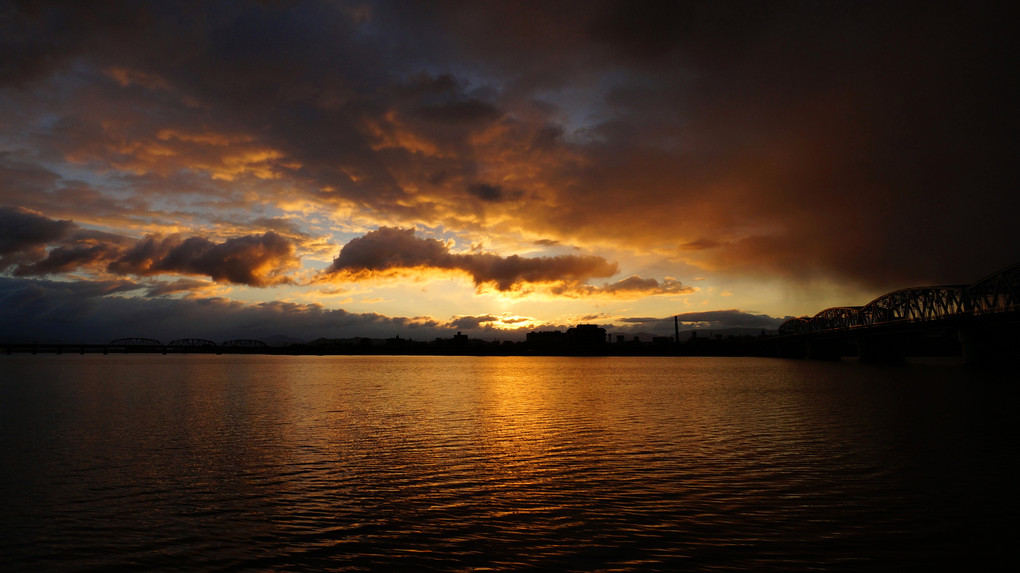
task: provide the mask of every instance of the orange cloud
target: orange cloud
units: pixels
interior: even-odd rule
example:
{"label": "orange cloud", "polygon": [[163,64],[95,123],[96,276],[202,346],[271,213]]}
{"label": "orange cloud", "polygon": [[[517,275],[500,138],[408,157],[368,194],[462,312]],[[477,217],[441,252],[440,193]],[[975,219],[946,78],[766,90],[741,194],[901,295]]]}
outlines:
{"label": "orange cloud", "polygon": [[234,238],[218,244],[201,237],[182,238],[178,236],[160,237],[147,237],[108,265],[109,270],[118,273],[144,276],[171,273],[207,275],[216,281],[255,286],[267,286],[289,282],[285,272],[297,267],[293,244],[274,232],[268,232],[262,235]]}
{"label": "orange cloud", "polygon": [[105,74],[110,78],[117,82],[121,87],[128,87],[134,85],[139,85],[148,89],[155,90],[167,90],[171,89],[170,83],[165,79],[157,74],[147,72],[138,70],[120,67],[112,67],[105,70]]}
{"label": "orange cloud", "polygon": [[507,257],[489,253],[454,254],[450,252],[447,244],[436,239],[416,237],[414,229],[383,227],[347,243],[333,263],[326,271],[326,276],[340,277],[346,280],[355,280],[394,271],[417,269],[434,269],[444,271],[459,271],[470,275],[477,286],[490,285],[502,292],[516,289],[527,283],[583,282],[595,277],[608,277],[618,272],[618,266],[600,257],[564,255],[560,256],[526,258],[515,255]]}
{"label": "orange cloud", "polygon": [[[1001,119],[1012,106],[1002,9],[996,2],[961,11],[952,3],[936,3],[921,12],[908,5],[863,7],[850,13],[827,6],[760,3],[745,11],[679,3],[561,2],[522,6],[518,3],[429,4],[412,10],[346,13],[326,4],[302,5],[299,19],[290,3],[242,3],[226,8],[191,3],[173,18],[145,4],[100,8],[64,2],[46,7],[47,19],[17,9],[9,15],[19,40],[0,47],[10,78],[2,111],[5,140],[41,164],[62,164],[64,177],[86,179],[112,203],[141,196],[169,209],[146,216],[140,204],[130,212],[165,232],[172,223],[207,228],[220,204],[182,214],[173,210],[197,197],[218,196],[316,213],[345,211],[343,221],[361,217],[379,225],[439,227],[466,235],[476,232],[657,254],[717,272],[776,275],[797,281],[811,274],[870,283],[943,282],[1013,261],[1020,245],[1014,222],[1017,203],[1011,124]],[[40,184],[56,206],[67,180],[25,186],[0,176],[0,197],[8,203],[42,208]],[[446,265],[485,280],[485,261]],[[631,283],[606,292],[656,292],[664,286]],[[405,38],[397,53],[376,40],[385,37]],[[485,73],[453,75],[469,68]],[[441,76],[424,70],[455,70]]]}
{"label": "orange cloud", "polygon": [[95,272],[107,272],[145,276],[164,274],[207,275],[215,281],[261,287],[290,282],[287,273],[299,266],[294,243],[285,237],[272,231],[259,235],[243,236],[216,243],[204,237],[152,236],[136,240],[112,233],[83,229],[71,221],[56,221],[22,208],[0,207],[0,267],[0,271],[12,268],[15,275],[22,276],[66,273],[82,268],[90,268]]}
{"label": "orange cloud", "polygon": [[679,281],[668,277],[662,281],[652,278],[644,278],[634,275],[616,282],[602,286],[582,285],[570,285],[554,288],[553,293],[573,297],[601,297],[627,299],[639,298],[656,295],[684,295],[693,293],[697,289],[684,285]]}

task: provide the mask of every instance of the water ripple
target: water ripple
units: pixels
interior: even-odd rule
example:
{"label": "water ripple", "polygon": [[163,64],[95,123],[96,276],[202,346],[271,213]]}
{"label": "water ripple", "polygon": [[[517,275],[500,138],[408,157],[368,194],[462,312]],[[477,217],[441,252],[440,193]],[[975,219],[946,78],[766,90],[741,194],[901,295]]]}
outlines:
{"label": "water ripple", "polygon": [[0,382],[4,469],[0,476],[4,527],[0,570],[200,569],[205,570],[614,570],[866,570],[973,564],[1003,555],[1009,532],[994,523],[1017,518],[1016,494],[1000,448],[1016,446],[988,416],[1003,414],[1007,397],[985,387],[975,394],[973,374],[928,369],[870,370],[855,364],[819,364],[761,360],[667,359],[447,359],[335,357],[84,357],[59,362],[65,373],[48,380],[30,376],[38,358],[11,360]]}

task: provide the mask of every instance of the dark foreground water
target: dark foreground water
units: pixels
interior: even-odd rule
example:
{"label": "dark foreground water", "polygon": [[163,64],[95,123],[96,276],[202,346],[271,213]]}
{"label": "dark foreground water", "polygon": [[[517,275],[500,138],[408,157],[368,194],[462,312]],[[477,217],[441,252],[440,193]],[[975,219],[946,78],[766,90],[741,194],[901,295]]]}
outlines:
{"label": "dark foreground water", "polygon": [[5,570],[577,570],[982,570],[1016,561],[1018,528],[1016,394],[1011,377],[942,365],[871,367],[861,364],[727,358],[535,358],[172,356],[0,356],[0,569]]}

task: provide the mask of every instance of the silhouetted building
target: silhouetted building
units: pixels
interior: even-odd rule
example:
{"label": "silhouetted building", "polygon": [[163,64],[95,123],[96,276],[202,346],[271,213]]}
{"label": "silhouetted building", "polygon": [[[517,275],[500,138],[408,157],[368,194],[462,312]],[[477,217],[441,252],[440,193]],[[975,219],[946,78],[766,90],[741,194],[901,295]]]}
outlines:
{"label": "silhouetted building", "polygon": [[542,346],[550,346],[563,345],[567,343],[567,334],[557,330],[555,331],[537,331],[531,332],[526,335],[526,342],[531,345]]}
{"label": "silhouetted building", "polygon": [[567,340],[569,345],[574,346],[598,346],[606,343],[606,330],[593,324],[581,324],[567,330]]}

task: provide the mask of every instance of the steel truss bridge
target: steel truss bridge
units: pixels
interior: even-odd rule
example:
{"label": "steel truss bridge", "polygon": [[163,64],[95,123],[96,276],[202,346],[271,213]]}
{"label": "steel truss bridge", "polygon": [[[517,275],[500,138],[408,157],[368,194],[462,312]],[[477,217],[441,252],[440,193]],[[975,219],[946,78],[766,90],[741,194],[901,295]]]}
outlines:
{"label": "steel truss bridge", "polygon": [[[1020,326],[1020,262],[968,285],[953,285],[914,287],[897,290],[883,295],[863,306],[834,307],[825,309],[810,317],[806,316],[788,320],[779,327],[779,339],[793,342],[782,354],[791,354],[790,348],[796,348],[798,343],[807,343],[807,354],[832,359],[834,354],[846,354],[846,345],[839,351],[839,343],[854,338],[858,355],[863,359],[885,360],[902,358],[904,340],[912,336],[932,339],[948,333],[959,341],[965,358],[973,358],[982,353],[977,347],[996,347],[993,351],[998,354],[1013,352],[1016,357],[1020,352],[1016,345],[1016,333]],[[812,352],[812,344],[817,348]]]}

